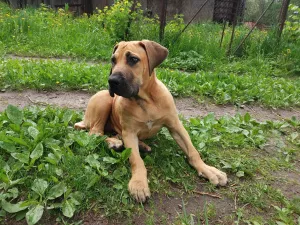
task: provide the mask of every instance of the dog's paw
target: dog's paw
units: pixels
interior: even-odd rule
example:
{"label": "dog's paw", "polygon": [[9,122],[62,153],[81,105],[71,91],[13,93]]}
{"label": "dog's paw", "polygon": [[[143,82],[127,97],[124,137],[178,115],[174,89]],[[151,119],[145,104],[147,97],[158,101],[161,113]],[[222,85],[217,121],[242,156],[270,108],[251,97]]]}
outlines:
{"label": "dog's paw", "polygon": [[78,130],[85,129],[86,129],[86,126],[84,122],[82,120],[81,122],[75,123],[74,128]]}
{"label": "dog's paw", "polygon": [[116,138],[107,138],[106,141],[108,145],[108,146],[110,149],[114,149],[115,151],[119,151],[123,150],[124,146],[123,148],[123,144],[122,140],[120,140]]}
{"label": "dog's paw", "polygon": [[205,166],[201,172],[200,171],[199,175],[204,177],[208,179],[212,184],[217,185],[225,186],[227,183],[227,177],[226,173],[223,172],[219,170],[214,167],[206,165]]}
{"label": "dog's paw", "polygon": [[134,197],[137,202],[144,202],[151,196],[150,191],[148,184],[147,179],[138,179],[132,178],[129,183],[128,187],[130,194]]}
{"label": "dog's paw", "polygon": [[139,150],[140,152],[144,152],[148,153],[151,152],[151,147],[144,143],[145,142],[139,141]]}

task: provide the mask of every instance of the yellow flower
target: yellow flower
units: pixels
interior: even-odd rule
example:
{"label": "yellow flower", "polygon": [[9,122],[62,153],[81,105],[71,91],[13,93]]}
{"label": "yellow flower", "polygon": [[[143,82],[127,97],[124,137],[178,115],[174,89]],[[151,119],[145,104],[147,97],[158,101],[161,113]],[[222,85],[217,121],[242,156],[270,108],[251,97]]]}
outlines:
{"label": "yellow flower", "polygon": [[56,84],[59,84],[61,82],[57,81],[56,80]]}
{"label": "yellow flower", "polygon": [[290,54],[291,52],[291,50],[289,49],[287,49],[287,54]]}

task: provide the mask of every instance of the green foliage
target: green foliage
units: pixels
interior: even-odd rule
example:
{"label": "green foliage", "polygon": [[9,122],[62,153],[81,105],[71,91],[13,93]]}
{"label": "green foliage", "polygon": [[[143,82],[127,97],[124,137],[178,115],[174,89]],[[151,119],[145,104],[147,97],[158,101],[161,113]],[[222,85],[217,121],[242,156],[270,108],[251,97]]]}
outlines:
{"label": "green foliage", "polygon": [[201,152],[202,156],[213,164],[219,162],[223,165],[222,167],[236,173],[236,176],[241,177],[248,175],[252,175],[257,168],[257,164],[252,162],[251,160],[247,160],[247,156],[242,154],[237,155],[233,158],[227,157],[229,159],[216,158],[208,157],[211,151],[214,147],[218,147],[219,149],[238,148],[261,148],[266,142],[264,125],[258,123],[250,117],[248,113],[243,116],[237,115],[235,118],[223,117],[218,120],[216,120],[213,114],[210,114],[205,117],[201,121],[196,119],[190,119],[190,124],[185,128],[191,133],[191,137],[196,147],[197,145]]}
{"label": "green foliage", "polygon": [[196,96],[213,98],[216,103],[221,104],[229,103],[242,104],[256,102],[271,106],[279,106],[284,107],[290,105],[299,105],[299,80],[297,79],[289,81],[282,78],[270,77],[264,74],[251,73],[240,76],[235,73],[213,72],[201,72],[189,74],[177,71],[167,70],[159,70],[158,76],[166,85],[173,95],[178,96],[189,96],[193,95]]}
{"label": "green foliage", "polygon": [[1,89],[8,89],[21,90],[24,88],[30,88],[40,90],[57,90],[61,89],[76,90],[92,90],[94,91],[107,88],[107,78],[109,74],[110,66],[108,65],[92,65],[85,63],[68,62],[64,61],[38,60],[26,60],[22,61],[18,60],[6,60],[4,61],[0,61],[0,68],[4,73],[0,74],[0,85]]}
{"label": "green foliage", "polygon": [[[0,3],[0,56],[9,53],[21,55],[54,57],[61,56],[95,59],[109,59],[112,48],[117,41],[124,40],[136,40],[147,39],[159,41],[159,21],[156,15],[152,18],[147,18],[138,3],[133,11],[133,1],[119,1],[109,8],[98,10],[89,17],[85,14],[75,17],[64,9],[56,11],[48,8],[44,5],[37,9],[30,8],[19,10],[12,10],[5,3]],[[161,44],[169,48],[170,53],[168,67],[187,70],[211,70],[218,66],[229,64],[226,54],[230,39],[231,30],[230,26],[225,29],[223,43],[220,47],[222,28],[220,24],[207,23],[203,24],[192,24],[181,34],[176,42],[178,35],[185,25],[181,14],[168,22],[165,29],[165,37]],[[243,56],[242,61],[246,59],[252,60],[258,57],[269,59],[276,65],[280,65],[282,73],[299,74],[300,50],[296,40],[296,33],[290,30],[297,30],[298,25],[297,14],[297,6],[290,6],[290,17],[280,43],[278,43],[276,28],[261,31],[256,28],[235,56]],[[236,29],[233,45],[233,50],[248,32],[248,28],[239,25]],[[296,41],[290,41],[291,36]]]}
{"label": "green foliage", "polygon": [[97,10],[97,13],[93,15],[99,22],[102,22],[104,30],[106,30],[108,33],[115,41],[128,40],[128,36],[130,31],[130,27],[132,22],[136,23],[137,22],[142,19],[143,15],[143,11],[140,9],[142,4],[138,3],[135,6],[135,10],[133,11],[133,1],[123,0],[125,1],[118,1],[110,7],[105,6],[103,10]]}
{"label": "green foliage", "polygon": [[276,208],[277,214],[277,218],[276,223],[280,225],[289,224],[295,224],[293,218],[292,219],[292,214],[293,212],[289,209],[285,208],[281,208],[277,206],[274,206],[275,210]]}
{"label": "green foliage", "polygon": [[[0,198],[2,208],[9,213],[26,212],[21,219],[25,217],[28,224],[36,224],[42,216],[45,210],[61,210],[64,216],[72,217],[77,209],[82,208],[84,201],[91,199],[101,201],[108,197],[109,192],[119,193],[122,203],[130,206],[129,195],[120,189],[126,189],[129,174],[127,162],[130,152],[130,148],[120,153],[112,152],[105,147],[104,138],[88,135],[88,133],[76,131],[70,126],[80,119],[83,114],[72,111],[51,108],[41,109],[33,107],[22,111],[13,106],[9,106],[5,112],[0,114],[0,123],[2,128],[0,134],[0,162],[1,166],[0,175]],[[15,118],[22,123],[10,122],[11,109],[19,112]],[[102,206],[114,205],[116,200],[111,199],[106,203]],[[119,213],[127,208],[119,209]],[[98,193],[101,182],[101,191]]]}
{"label": "green foliage", "polygon": [[[271,0],[248,0],[246,3],[246,7],[244,21],[247,21],[256,22],[259,17],[271,2]],[[278,17],[280,10],[282,2],[280,1],[275,1],[269,9],[265,14],[259,22],[268,26],[275,25],[277,25]]]}
{"label": "green foliage", "polygon": [[207,62],[204,58],[204,57],[200,55],[196,52],[192,50],[188,52],[182,52],[178,54],[178,56],[173,57],[169,59],[167,59],[163,65],[165,67],[169,67],[175,69],[183,69],[187,71],[196,71],[200,69],[205,69],[209,66],[210,62]]}
{"label": "green foliage", "polygon": [[8,7],[3,3],[0,3],[0,8],[5,10],[0,10],[0,39],[2,43],[5,43],[5,51],[20,54],[46,56],[77,56],[91,58],[108,58],[113,43],[108,33],[104,31],[99,21],[93,18],[89,19],[86,14],[81,17],[76,17],[62,9],[55,11],[42,4],[40,8],[36,9],[28,8],[24,10],[7,10]]}
{"label": "green foliage", "polygon": [[[77,131],[72,128],[73,124],[81,119],[82,114],[71,110],[49,107],[42,109],[32,107],[22,110],[10,105],[6,111],[0,114],[0,169],[0,199],[2,210],[0,216],[5,212],[16,215],[18,219],[26,219],[28,224],[37,224],[45,212],[50,210],[70,218],[78,211],[90,208],[92,204],[104,210],[104,215],[129,215],[136,210],[127,190],[127,185],[130,178],[130,172],[128,160],[131,150],[127,149],[120,153],[108,149],[104,141],[105,137],[90,135],[84,131]],[[285,122],[257,122],[248,114],[216,119],[212,113],[203,118],[193,118],[183,123],[190,135],[194,145],[202,155],[203,159],[211,165],[221,168],[238,179],[246,178],[251,179],[266,163],[264,159],[258,159],[250,152],[260,152],[267,141],[267,137],[276,130],[287,134],[287,140],[297,147],[299,140],[299,121],[294,118]],[[150,187],[153,192],[166,193],[174,183],[188,191],[193,190],[198,179],[196,172],[187,163],[183,153],[176,144],[165,128],[155,137],[159,144],[153,144],[152,148],[153,154],[142,155],[149,172]],[[264,207],[262,200],[271,196],[283,202],[284,198],[262,185],[253,187],[249,190],[246,184],[240,191],[240,197],[243,202],[252,204],[258,207]],[[12,111],[19,122],[15,123],[9,119]],[[271,157],[281,162],[286,160],[278,154]],[[298,205],[293,202],[288,207],[293,210]]]}
{"label": "green foliage", "polygon": [[299,41],[300,31],[300,7],[296,5],[290,4],[289,7],[289,15],[285,25],[285,31],[286,33],[289,37],[291,41]]}
{"label": "green foliage", "polygon": [[[210,62],[210,64],[221,64],[226,58],[226,49],[219,46],[220,38],[220,34],[222,27],[218,24],[209,23],[199,24],[191,24],[187,30],[178,37],[179,32],[183,29],[184,25],[183,21],[181,17],[178,17],[168,23],[166,27],[166,31],[165,38],[163,41],[164,45],[169,48],[170,54],[170,58],[176,57],[183,58],[179,56],[182,54],[187,54],[190,61],[195,56],[194,52],[198,53],[203,58],[205,62]],[[224,38],[224,45],[222,46],[227,46],[229,42],[229,37],[230,30],[226,30],[226,34]],[[197,69],[209,69],[212,67],[203,67],[206,65],[202,65]],[[176,37],[179,39],[174,43]]]}

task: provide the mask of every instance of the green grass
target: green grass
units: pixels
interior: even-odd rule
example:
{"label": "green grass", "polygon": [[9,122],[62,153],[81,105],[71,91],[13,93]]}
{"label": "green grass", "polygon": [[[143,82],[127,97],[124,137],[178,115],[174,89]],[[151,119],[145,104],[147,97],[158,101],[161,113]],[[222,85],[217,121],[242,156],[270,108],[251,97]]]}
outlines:
{"label": "green grass", "polygon": [[[22,110],[14,106],[8,106],[5,112],[0,113],[0,123],[1,127],[0,136],[0,196],[1,200],[0,219],[13,213],[19,220],[25,218],[30,222],[38,220],[44,211],[53,211],[56,216],[63,215],[67,217],[71,217],[80,211],[84,211],[92,205],[106,216],[116,218],[124,217],[129,219],[135,211],[144,212],[142,208],[131,199],[127,190],[127,184],[130,178],[128,158],[130,149],[117,153],[107,148],[103,138],[95,136],[89,136],[87,132],[73,130],[73,124],[81,119],[82,113],[66,109],[48,107],[43,109],[32,107]],[[292,169],[296,159],[299,155],[299,130],[300,122],[294,119],[280,122],[265,121],[260,123],[251,118],[249,114],[242,116],[215,118],[212,113],[202,119],[193,118],[188,121],[183,121],[191,137],[194,144],[206,162],[226,171],[237,185],[236,191],[239,195],[238,204],[250,204],[252,210],[263,210],[270,204],[288,209],[289,221],[299,212],[297,204],[283,196],[280,191],[274,191],[268,182],[272,179],[272,171],[282,168],[288,168]],[[188,164],[182,152],[172,139],[165,128],[154,138],[157,144],[151,145],[153,153],[142,155],[149,172],[150,187],[153,193],[166,194],[172,194],[170,187],[175,184],[179,188],[188,193],[196,188],[198,177],[196,173]],[[275,132],[285,132],[279,136],[289,143],[289,147],[282,147],[282,151],[274,152],[268,156],[268,160],[264,159],[264,149],[269,137]],[[229,187],[218,190],[208,183],[203,187],[208,191],[220,192],[229,198],[234,198]],[[259,182],[253,182],[259,175],[266,178]],[[213,217],[213,205],[209,209],[209,217]],[[291,149],[289,158],[285,153],[287,148]],[[183,215],[182,219],[187,220],[187,215]],[[276,159],[277,164],[272,163],[272,159]],[[276,212],[276,208],[271,208],[271,212]],[[270,219],[275,218],[270,214]]]}
{"label": "green grass", "polygon": [[[226,67],[222,67],[213,72],[208,72],[186,73],[176,70],[164,69],[157,69],[158,78],[163,81],[174,96],[193,96],[203,100],[207,99],[215,102],[219,104],[225,104],[230,103],[235,104],[258,103],[266,106],[277,107],[300,107],[300,78],[291,79],[282,77],[272,76],[274,69],[263,64],[263,60],[255,67],[247,71],[239,64]],[[87,90],[93,92],[103,89],[107,89],[107,80],[110,69],[110,65],[98,64],[90,64],[77,62],[42,60],[29,60],[8,59],[0,61],[0,89],[22,90],[27,88],[39,90]]]}
{"label": "green grass", "polygon": [[[126,28],[129,18],[131,3],[116,3],[112,8],[101,11],[96,11],[90,18],[85,15],[76,17],[62,9],[55,11],[44,6],[37,9],[29,8],[21,10],[12,10],[5,3],[0,3],[0,56],[7,53],[20,55],[52,57],[71,57],[83,59],[109,59],[114,44],[121,40],[133,40],[150,39],[158,42],[159,26],[158,18],[147,18],[143,16],[143,12],[138,6],[137,13],[132,14],[133,21],[129,29],[129,33],[126,37]],[[193,24],[174,42],[179,32],[183,29],[184,25],[182,17],[178,16],[167,23],[164,40],[160,43],[167,47],[170,51],[168,67],[189,70],[210,70],[220,65],[228,65],[226,54],[230,39],[231,27],[226,28],[222,48],[219,45],[222,29],[221,25],[212,23],[198,24]],[[299,74],[300,55],[299,40],[290,35],[296,28],[289,26],[284,33],[280,43],[276,40],[275,27],[269,31],[255,30],[235,56],[239,59],[255,59],[259,57],[265,58],[280,66],[284,73]],[[238,26],[233,44],[233,51],[249,30],[242,26]]]}
{"label": "green grass", "polygon": [[5,52],[10,53],[32,56],[34,55],[51,57],[64,56],[70,56],[84,58],[106,58],[110,56],[111,49],[114,44],[111,40],[107,32],[102,29],[100,24],[95,20],[90,20],[86,17],[74,18],[66,13],[62,12],[57,13],[45,7],[38,9],[16,10],[18,11],[8,10],[6,5],[1,3],[0,8],[4,9],[0,14],[0,39],[1,43],[5,43]]}
{"label": "green grass", "polygon": [[61,61],[41,60],[17,60],[13,59],[9,60],[0,61],[1,72],[0,77],[1,88],[16,90],[21,90],[28,88],[39,90],[58,90],[62,89],[73,90],[88,90],[95,91],[101,89],[107,88],[107,79],[110,70],[110,66],[101,64],[95,65],[85,64],[87,63]]}

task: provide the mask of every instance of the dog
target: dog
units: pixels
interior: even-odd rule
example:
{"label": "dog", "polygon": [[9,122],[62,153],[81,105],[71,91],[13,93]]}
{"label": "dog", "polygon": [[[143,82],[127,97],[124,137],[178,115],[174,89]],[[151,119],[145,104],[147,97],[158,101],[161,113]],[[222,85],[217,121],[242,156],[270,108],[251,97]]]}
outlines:
{"label": "dog", "polygon": [[198,174],[206,178],[215,185],[225,186],[227,182],[226,173],[204,163],[201,158],[198,151],[195,149],[187,132],[179,119],[173,97],[166,87],[156,76],[154,68],[161,64],[166,58],[168,54],[168,49],[155,42],[147,40],[139,41],[121,42],[114,47],[111,59],[112,66],[108,80],[109,86],[109,90],[100,91],[91,97],[88,103],[85,113],[83,121],[75,124],[75,129],[89,129],[90,134],[104,135],[107,132],[115,131],[119,136],[107,138],[106,141],[110,148],[118,149],[122,148],[123,144],[127,148],[131,148],[131,153],[129,160],[131,167],[132,176],[128,185],[128,190],[135,200],[139,202],[145,202],[150,196],[150,192],[147,177],[147,171],[139,152],[140,148],[149,152],[151,148],[141,141],[155,135],[163,126],[167,128],[174,139],[186,155],[191,166],[195,168]]}

